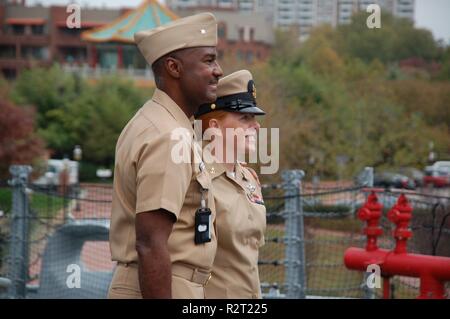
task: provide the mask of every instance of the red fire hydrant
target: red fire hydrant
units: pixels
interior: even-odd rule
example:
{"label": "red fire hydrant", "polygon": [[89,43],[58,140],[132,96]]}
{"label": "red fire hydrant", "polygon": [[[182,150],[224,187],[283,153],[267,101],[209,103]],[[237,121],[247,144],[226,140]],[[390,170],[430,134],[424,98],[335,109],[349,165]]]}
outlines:
{"label": "red fire hydrant", "polygon": [[408,228],[411,218],[412,208],[409,204],[407,198],[402,194],[395,205],[388,213],[388,218],[397,225],[394,234],[396,245],[394,251],[390,251],[378,248],[377,243],[377,237],[382,234],[382,230],[379,226],[379,220],[382,214],[382,206],[378,201],[376,194],[373,191],[369,196],[365,204],[358,212],[358,217],[362,220],[367,221],[367,227],[363,230],[367,237],[367,242],[366,249],[351,247],[346,250],[344,257],[344,262],[347,268],[352,270],[367,271],[368,265],[378,265],[381,271],[381,275],[384,280],[384,298],[389,298],[389,280],[391,276],[398,275],[420,278],[420,294],[418,298],[425,299],[445,299],[445,289],[444,285],[446,281],[450,281],[450,258],[417,254],[411,254],[407,253],[407,240],[412,237],[412,232]]}

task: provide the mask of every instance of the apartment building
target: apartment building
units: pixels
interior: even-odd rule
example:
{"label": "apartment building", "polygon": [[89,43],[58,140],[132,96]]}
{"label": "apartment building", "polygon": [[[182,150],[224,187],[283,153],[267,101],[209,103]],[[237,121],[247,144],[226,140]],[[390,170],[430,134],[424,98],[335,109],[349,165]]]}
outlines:
{"label": "apartment building", "polygon": [[308,35],[312,27],[323,24],[328,24],[334,27],[340,24],[345,24],[350,23],[352,14],[357,11],[366,11],[368,4],[379,4],[383,10],[385,10],[396,16],[413,20],[414,16],[415,0],[166,0],[167,5],[171,8],[175,9],[200,8],[224,8],[244,12],[255,12],[264,14],[272,19],[272,23],[274,27],[285,28],[298,27],[300,34],[304,37]]}

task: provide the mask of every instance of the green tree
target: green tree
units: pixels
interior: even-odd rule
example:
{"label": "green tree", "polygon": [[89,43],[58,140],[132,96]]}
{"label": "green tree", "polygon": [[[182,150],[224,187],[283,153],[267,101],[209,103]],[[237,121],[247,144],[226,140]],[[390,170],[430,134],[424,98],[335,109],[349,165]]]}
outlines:
{"label": "green tree", "polygon": [[11,94],[14,99],[18,104],[35,106],[37,110],[38,124],[37,132],[46,142],[55,157],[71,156],[74,145],[81,145],[84,150],[83,158],[94,163],[104,165],[111,165],[114,161],[114,150],[116,141],[122,129],[127,122],[150,95],[152,90],[145,92],[135,86],[132,82],[116,77],[105,77],[94,83],[89,83],[75,75],[64,73],[57,65],[49,69],[38,68],[23,72],[17,80]]}
{"label": "green tree", "polygon": [[[280,127],[281,167],[313,170],[324,178],[351,177],[366,165],[382,168],[405,166],[423,167],[426,163],[429,140],[445,148],[449,139],[448,129],[432,124],[437,123],[443,124],[445,111],[440,106],[449,105],[445,93],[448,83],[437,84],[425,79],[413,80],[390,80],[390,62],[416,52],[406,48],[404,53],[398,54],[392,49],[398,36],[393,27],[387,29],[387,43],[378,42],[384,37],[366,28],[364,19],[364,29],[353,31],[354,41],[360,41],[359,37],[365,37],[366,46],[352,43],[352,47],[346,47],[346,43],[338,45],[343,32],[326,27],[316,28],[311,34],[310,38],[285,59],[272,59],[268,65],[257,68],[255,74],[258,87],[263,87],[257,99],[268,113],[262,120],[263,126]],[[406,30],[403,35],[413,30],[409,22],[389,17],[382,22],[398,25]],[[281,56],[286,49],[274,47],[274,57]],[[382,45],[381,51],[375,54],[364,52],[367,47],[369,51]],[[423,32],[410,32],[415,36],[426,38]],[[403,85],[409,81],[416,85]],[[420,53],[427,57],[424,50]],[[360,32],[368,33],[361,36]],[[433,110],[427,109],[430,105]]]}
{"label": "green tree", "polygon": [[115,146],[120,133],[126,124],[145,101],[146,95],[152,93],[143,94],[143,92],[136,88],[131,81],[126,81],[116,78],[104,78],[95,85],[91,87],[78,99],[73,101],[68,107],[68,118],[66,124],[68,130],[84,149],[85,159],[103,165],[110,165],[114,164]]}
{"label": "green tree", "polygon": [[69,102],[78,98],[84,89],[85,83],[78,77],[64,72],[59,66],[56,65],[49,69],[37,68],[26,70],[20,74],[14,85],[11,95],[12,100],[18,105],[29,106],[35,106],[37,113],[37,128],[39,135],[43,137],[49,148],[53,150],[57,155],[70,154],[71,150],[77,142],[70,137],[70,132],[65,129],[64,122],[62,117],[66,110]]}
{"label": "green tree", "polygon": [[104,78],[92,85],[86,86],[79,96],[68,103],[64,109],[58,109],[53,111],[54,118],[59,119],[54,123],[58,123],[65,132],[69,140],[72,141],[71,148],[76,144],[80,145],[84,151],[83,158],[88,161],[103,165],[111,165],[114,161],[114,152],[117,139],[122,129],[138,108],[142,106],[147,95],[135,87],[132,82],[114,77],[111,78]]}
{"label": "green tree", "polygon": [[385,63],[393,62],[412,57],[419,57],[428,60],[432,60],[438,56],[438,46],[429,30],[414,28],[413,22],[406,19],[395,17],[386,12],[382,12],[381,18],[382,24],[381,28],[369,29],[366,25],[367,13],[363,12],[353,15],[350,25],[340,25],[337,29],[334,39],[334,45],[340,54],[344,56],[355,57],[367,62],[377,59]]}

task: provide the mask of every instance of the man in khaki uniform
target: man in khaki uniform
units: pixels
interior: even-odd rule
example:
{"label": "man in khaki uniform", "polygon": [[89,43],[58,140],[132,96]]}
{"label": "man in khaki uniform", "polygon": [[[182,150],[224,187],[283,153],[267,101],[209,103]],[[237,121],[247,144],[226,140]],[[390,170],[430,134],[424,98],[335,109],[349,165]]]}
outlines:
{"label": "man in khaki uniform", "polygon": [[[212,273],[212,277],[205,289],[207,298],[261,298],[261,293],[258,269],[258,248],[264,244],[264,234],[266,227],[266,211],[263,200],[259,181],[255,171],[237,160],[239,152],[247,153],[252,150],[256,141],[250,132],[257,133],[259,125],[254,116],[266,114],[256,104],[256,92],[251,73],[246,70],[241,70],[220,79],[217,93],[218,97],[217,101],[213,103],[202,105],[196,114],[196,118],[201,119],[203,129],[212,128],[218,128],[224,138],[223,149],[232,148],[236,155],[234,162],[227,158],[218,159],[217,154],[209,155],[207,147],[203,153],[207,168],[211,175],[214,189],[214,198],[217,215],[216,222],[218,241],[218,247]],[[245,142],[242,150],[227,139],[226,129],[237,129],[248,130],[242,135],[237,134],[237,139],[242,137]],[[227,152],[223,151],[222,156]]]}
{"label": "man in khaki uniform", "polygon": [[[213,14],[203,13],[181,19],[155,29],[136,33],[135,40],[140,51],[152,67],[157,87],[152,98],[144,104],[123,130],[117,142],[115,163],[113,203],[111,216],[110,243],[112,258],[117,264],[108,294],[108,298],[204,298],[204,288],[210,277],[217,244],[214,222],[215,218],[214,202],[212,197],[210,177],[202,162],[194,159],[200,156],[195,148],[188,147],[188,160],[180,161],[175,151],[180,142],[173,137],[184,133],[190,142],[195,137],[190,118],[202,103],[213,102],[216,98],[217,83],[222,71],[216,61],[217,24]],[[201,232],[196,232],[198,222]]]}

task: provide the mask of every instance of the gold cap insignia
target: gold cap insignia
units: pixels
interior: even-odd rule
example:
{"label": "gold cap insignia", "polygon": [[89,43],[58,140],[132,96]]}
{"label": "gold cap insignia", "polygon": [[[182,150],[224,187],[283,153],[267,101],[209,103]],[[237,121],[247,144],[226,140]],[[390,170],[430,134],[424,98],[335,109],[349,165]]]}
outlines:
{"label": "gold cap insignia", "polygon": [[256,100],[256,88],[253,80],[249,80],[247,87],[248,94],[249,93],[251,93],[254,99]]}

